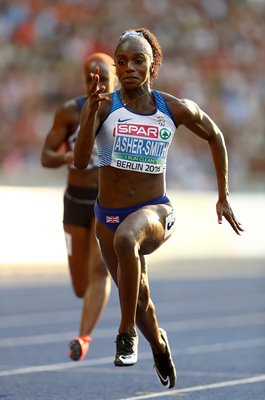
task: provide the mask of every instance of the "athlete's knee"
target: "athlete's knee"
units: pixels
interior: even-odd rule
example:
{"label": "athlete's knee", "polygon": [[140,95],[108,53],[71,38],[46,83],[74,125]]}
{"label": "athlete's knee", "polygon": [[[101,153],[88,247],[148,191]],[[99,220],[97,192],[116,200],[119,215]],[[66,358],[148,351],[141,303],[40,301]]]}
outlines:
{"label": "athlete's knee", "polygon": [[124,231],[120,233],[121,232],[117,231],[114,237],[114,248],[116,253],[118,257],[121,256],[127,256],[129,259],[132,255],[133,256],[137,255],[137,243],[134,236],[132,232],[129,231],[125,232]]}
{"label": "athlete's knee", "polygon": [[76,297],[81,298],[83,298],[85,294],[87,286],[88,285],[81,284],[77,284],[73,282],[72,284],[74,292],[76,296]]}
{"label": "athlete's knee", "polygon": [[70,274],[71,276],[71,281],[74,293],[79,298],[83,298],[85,294],[87,287],[89,283],[89,277],[85,270],[80,270],[74,267],[77,265],[74,263],[69,263]]}
{"label": "athlete's knee", "polygon": [[91,269],[89,276],[89,281],[92,282],[98,281],[102,281],[110,279],[110,275],[108,271],[107,267],[104,261],[102,260],[98,260]]}

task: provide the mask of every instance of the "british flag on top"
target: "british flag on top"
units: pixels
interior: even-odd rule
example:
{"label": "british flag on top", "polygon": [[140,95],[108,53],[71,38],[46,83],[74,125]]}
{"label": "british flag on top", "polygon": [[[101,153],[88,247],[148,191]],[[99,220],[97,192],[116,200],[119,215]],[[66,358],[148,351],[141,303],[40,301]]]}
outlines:
{"label": "british flag on top", "polygon": [[120,222],[119,217],[120,216],[106,216],[106,223],[118,223]]}

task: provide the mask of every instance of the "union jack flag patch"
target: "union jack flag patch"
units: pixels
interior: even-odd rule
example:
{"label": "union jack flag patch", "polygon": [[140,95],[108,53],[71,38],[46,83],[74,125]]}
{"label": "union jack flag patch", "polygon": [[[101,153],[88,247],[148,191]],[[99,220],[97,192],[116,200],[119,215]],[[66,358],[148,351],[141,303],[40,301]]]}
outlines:
{"label": "union jack flag patch", "polygon": [[106,216],[106,223],[118,223],[120,222],[119,217],[120,216]]}

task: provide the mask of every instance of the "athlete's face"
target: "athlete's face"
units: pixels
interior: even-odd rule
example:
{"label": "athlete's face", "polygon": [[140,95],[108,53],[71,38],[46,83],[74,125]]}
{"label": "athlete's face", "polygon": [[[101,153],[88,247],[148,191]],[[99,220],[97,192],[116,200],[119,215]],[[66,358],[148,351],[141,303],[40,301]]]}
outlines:
{"label": "athlete's face", "polygon": [[96,65],[97,66],[99,67],[99,71],[100,81],[99,80],[100,87],[104,85],[105,87],[104,93],[114,92],[117,82],[117,78],[113,65],[111,65],[102,61],[96,60],[90,63],[87,67],[85,73],[85,78],[86,90],[88,93],[91,82],[91,73],[95,72]]}
{"label": "athlete's face", "polygon": [[135,38],[128,38],[128,39],[119,44],[116,50],[115,54],[115,58],[116,72],[119,80],[122,86],[128,89],[130,88],[133,89],[139,87],[145,83],[149,83],[150,73],[152,65],[152,58],[151,49],[148,43],[145,39]]}

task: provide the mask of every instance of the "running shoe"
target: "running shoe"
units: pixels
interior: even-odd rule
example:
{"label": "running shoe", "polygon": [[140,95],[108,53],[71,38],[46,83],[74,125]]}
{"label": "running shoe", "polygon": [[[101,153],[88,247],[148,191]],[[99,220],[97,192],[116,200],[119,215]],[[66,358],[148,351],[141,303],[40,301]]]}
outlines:
{"label": "running shoe", "polygon": [[154,353],[153,351],[154,366],[158,377],[163,386],[166,386],[167,388],[171,388],[175,386],[176,380],[176,370],[172,359],[171,354],[170,348],[166,332],[162,329],[160,328],[159,330],[160,334],[166,345],[166,352],[164,353]]}
{"label": "running shoe", "polygon": [[116,366],[123,367],[130,366],[134,365],[137,361],[138,355],[138,336],[132,336],[128,333],[124,332],[119,334],[118,334],[116,338],[116,354],[114,362],[115,367]]}
{"label": "running shoe", "polygon": [[92,340],[91,337],[87,336],[79,336],[81,337],[76,337],[72,340],[70,341],[69,346],[69,357],[74,361],[80,361],[84,358],[87,353],[89,349],[89,345]]}

